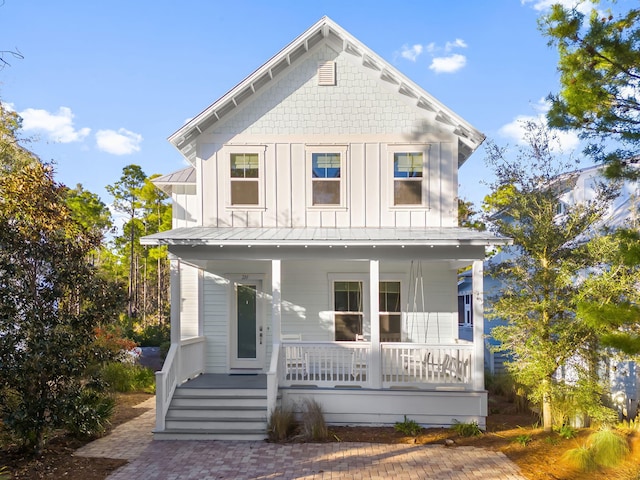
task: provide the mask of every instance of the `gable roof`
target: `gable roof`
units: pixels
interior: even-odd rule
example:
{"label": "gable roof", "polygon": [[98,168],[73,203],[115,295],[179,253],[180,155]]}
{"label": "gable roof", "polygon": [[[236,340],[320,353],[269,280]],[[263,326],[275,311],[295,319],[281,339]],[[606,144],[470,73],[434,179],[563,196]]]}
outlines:
{"label": "gable roof", "polygon": [[336,50],[343,51],[360,58],[363,66],[378,72],[379,78],[395,87],[398,93],[413,100],[416,106],[434,114],[435,120],[457,135],[459,140],[459,167],[474,152],[485,139],[484,135],[409,79],[330,19],[325,16],[228,92],[183,126],[169,137],[169,141],[178,149],[187,160],[193,163],[196,155],[195,142],[200,134],[226,116],[263,89],[299,61],[314,47],[324,41],[328,42]]}
{"label": "gable roof", "polygon": [[157,177],[155,177],[151,182],[166,193],[170,193],[172,185],[196,185],[196,171],[194,167],[190,166],[172,173]]}

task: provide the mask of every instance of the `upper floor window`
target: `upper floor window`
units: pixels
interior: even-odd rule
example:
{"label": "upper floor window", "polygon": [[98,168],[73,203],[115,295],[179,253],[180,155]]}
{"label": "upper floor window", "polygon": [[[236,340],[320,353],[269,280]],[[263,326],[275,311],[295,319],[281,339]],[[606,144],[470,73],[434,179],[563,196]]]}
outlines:
{"label": "upper floor window", "polygon": [[346,167],[347,146],[327,145],[307,145],[306,149],[307,161],[307,206],[322,209],[329,209],[344,208],[346,204]]}
{"label": "upper floor window", "polygon": [[394,187],[394,205],[423,205],[423,200],[424,157],[423,152],[394,152],[393,157]]}
{"label": "upper floor window", "polygon": [[230,156],[230,175],[231,205],[259,205],[260,201],[260,167],[259,155],[256,153],[232,153]]}
{"label": "upper floor window", "polygon": [[312,205],[341,205],[341,162],[340,153],[312,153]]}

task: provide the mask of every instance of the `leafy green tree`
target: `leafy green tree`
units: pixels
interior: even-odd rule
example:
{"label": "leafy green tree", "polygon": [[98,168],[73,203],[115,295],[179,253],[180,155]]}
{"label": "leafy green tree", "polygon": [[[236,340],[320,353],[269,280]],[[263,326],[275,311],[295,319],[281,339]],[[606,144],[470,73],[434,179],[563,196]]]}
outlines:
{"label": "leafy green tree", "polygon": [[21,145],[27,140],[19,138],[19,131],[21,127],[22,120],[17,113],[8,109],[0,100],[0,172],[5,172],[13,169],[22,167],[23,165],[32,163],[37,160],[34,155]]}
{"label": "leafy green tree", "polygon": [[142,204],[140,197],[140,192],[144,184],[146,176],[140,166],[132,164],[124,167],[120,180],[113,184],[106,187],[107,191],[113,196],[114,200],[113,206],[118,211],[127,215],[128,220],[125,225],[125,229],[128,237],[129,249],[129,268],[128,291],[128,313],[129,317],[133,317],[137,314],[135,306],[136,304],[135,292],[136,280],[135,258],[136,238],[140,238],[141,226],[138,220],[140,216]]}
{"label": "leafy green tree", "polygon": [[458,198],[458,222],[460,226],[482,231],[486,230],[486,226],[479,217],[480,212],[477,211],[471,201],[466,201],[462,198]]}
{"label": "leafy green tree", "polygon": [[[578,130],[584,138],[596,140],[587,150],[598,160],[609,164],[608,174],[612,176],[625,176],[636,178],[639,171],[629,167],[629,160],[640,153],[640,26],[640,9],[636,8],[622,14],[604,16],[594,8],[589,16],[556,3],[549,13],[541,18],[540,25],[550,44],[556,46],[559,54],[560,93],[548,96],[552,106],[548,113],[549,125],[556,128]],[[617,145],[612,151],[607,151],[605,146],[613,142]],[[596,6],[602,8],[602,2]]]}
{"label": "leafy green tree", "polygon": [[66,187],[55,182],[52,168],[37,161],[19,168],[0,175],[0,366],[0,390],[9,394],[11,407],[5,409],[2,424],[22,440],[24,447],[37,453],[41,451],[48,431],[69,424],[69,415],[65,407],[74,401],[83,389],[83,380],[87,367],[94,357],[94,330],[98,324],[112,321],[117,311],[123,307],[118,298],[118,289],[87,262],[88,253],[99,246],[99,236],[75,221],[66,201]]}
{"label": "leafy green tree", "polygon": [[628,357],[640,355],[640,292],[637,287],[640,282],[640,262],[638,258],[640,251],[640,233],[632,230],[623,230],[595,239],[589,246],[592,250],[593,257],[601,260],[598,266],[598,275],[589,275],[580,286],[580,294],[577,306],[579,317],[595,332],[600,344]]}
{"label": "leafy green tree", "polygon": [[111,214],[108,208],[100,199],[98,195],[86,190],[81,184],[77,184],[74,189],[68,189],[66,193],[66,202],[72,213],[72,218],[88,230],[98,233],[101,237],[111,230],[113,226]]}
{"label": "leafy green tree", "polygon": [[507,322],[493,329],[492,334],[501,344],[500,349],[510,351],[515,359],[507,366],[517,381],[528,388],[530,399],[542,406],[544,427],[548,430],[552,427],[552,400],[556,391],[555,375],[559,368],[567,365],[590,331],[575,315],[578,289],[576,281],[578,272],[586,271],[594,262],[586,246],[595,225],[601,218],[610,194],[605,189],[595,201],[586,204],[569,206],[560,221],[557,210],[559,196],[571,183],[572,177],[563,173],[570,170],[570,165],[559,160],[550,147],[553,142],[551,133],[544,127],[529,122],[526,126],[526,146],[519,148],[516,155],[510,156],[507,148],[501,148],[490,142],[487,147],[487,163],[493,169],[496,179],[492,186],[492,193],[486,197],[483,207],[490,215],[489,221],[496,233],[514,239],[514,247],[507,252],[502,252],[500,260],[491,264],[488,273],[501,281],[503,287],[497,297],[491,299],[488,318],[502,320]]}

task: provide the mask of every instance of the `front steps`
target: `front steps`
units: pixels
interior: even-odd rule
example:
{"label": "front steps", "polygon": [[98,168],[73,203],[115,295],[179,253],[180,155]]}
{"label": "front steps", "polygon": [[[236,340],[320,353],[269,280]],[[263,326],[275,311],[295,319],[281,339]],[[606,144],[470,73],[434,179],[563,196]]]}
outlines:
{"label": "front steps", "polygon": [[165,430],[161,432],[154,432],[154,437],[158,439],[207,440],[264,440],[267,436],[267,400],[266,389],[258,388],[186,388],[182,386],[176,389],[168,410],[165,420]]}

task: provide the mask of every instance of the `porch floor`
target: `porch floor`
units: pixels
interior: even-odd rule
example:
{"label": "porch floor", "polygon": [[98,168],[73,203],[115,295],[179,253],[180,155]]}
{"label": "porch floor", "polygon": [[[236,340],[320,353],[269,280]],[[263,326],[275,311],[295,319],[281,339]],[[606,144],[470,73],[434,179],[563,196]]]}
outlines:
{"label": "porch floor", "polygon": [[266,374],[203,374],[180,385],[180,388],[205,389],[267,389],[267,378]]}

